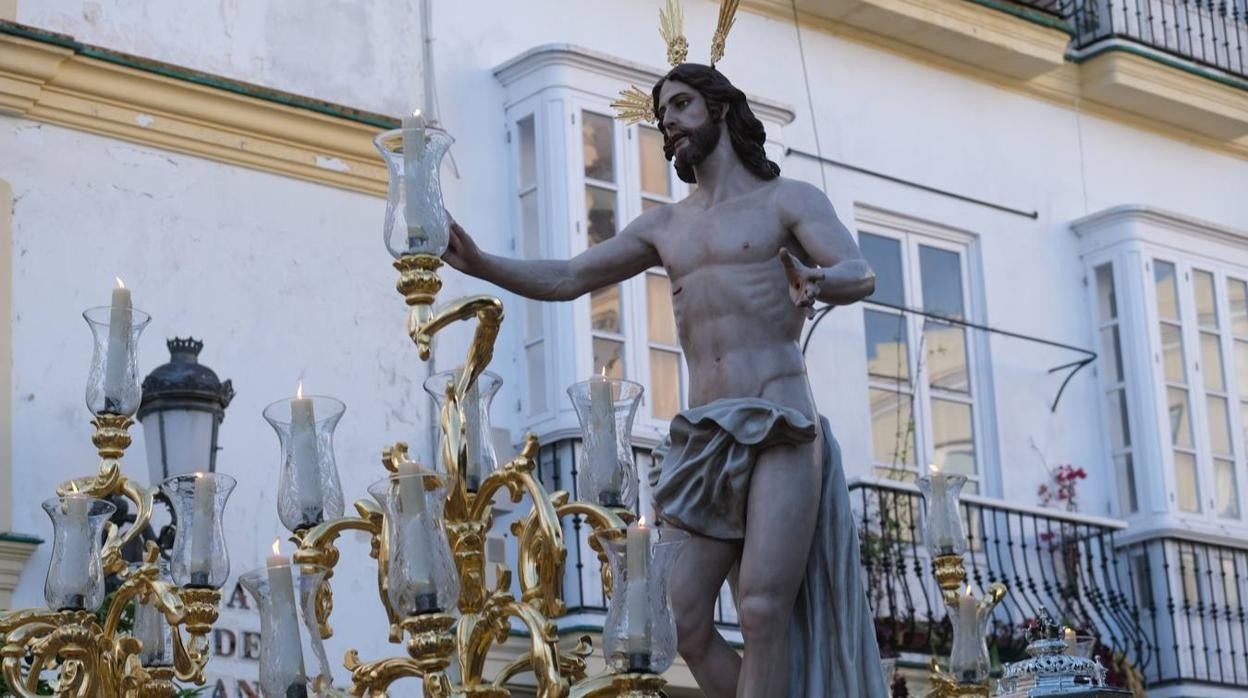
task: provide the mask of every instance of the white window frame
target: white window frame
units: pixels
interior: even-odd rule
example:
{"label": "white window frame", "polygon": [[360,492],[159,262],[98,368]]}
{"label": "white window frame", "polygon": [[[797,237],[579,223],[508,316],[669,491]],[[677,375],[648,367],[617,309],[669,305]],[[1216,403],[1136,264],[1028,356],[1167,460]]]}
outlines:
{"label": "white window frame", "polygon": [[[901,241],[903,280],[903,305],[913,308],[923,308],[919,261],[919,245],[956,252],[959,256],[965,320],[982,323],[982,297],[978,237],[972,233],[893,214],[859,204],[855,209],[856,231]],[[967,479],[974,482],[980,494],[991,495],[999,490],[995,465],[997,449],[991,412],[993,404],[988,366],[988,346],[979,333],[964,327],[967,358],[967,378],[970,389],[966,397],[936,389],[939,399],[953,399],[971,405],[976,475]],[[907,329],[908,368],[914,397],[911,414],[915,422],[916,463],[913,471],[901,464],[899,470],[917,475],[924,473],[934,454],[931,401],[933,397],[925,357],[920,361],[919,351],[923,325],[930,318],[916,313],[902,313]],[[891,381],[878,381],[868,376],[867,387],[892,389]],[[867,445],[873,467],[891,467],[890,463],[876,463],[872,441]],[[869,299],[863,301],[863,310],[880,309],[890,313],[894,311],[886,306],[875,306]],[[862,374],[867,375],[865,353]]]}
{"label": "white window frame", "polygon": [[[593,186],[615,190],[617,194],[616,234],[643,212],[642,197],[661,202],[663,198],[641,192],[641,163],[639,149],[638,125],[626,125],[614,119],[608,101],[582,97],[570,101],[569,160],[572,165],[568,171],[567,186],[575,223],[571,257],[588,249],[589,243],[585,223],[588,219],[585,201],[585,186]],[[651,372],[649,353],[652,347],[680,353],[680,409],[687,407],[688,374],[683,352],[679,346],[651,342],[648,336],[646,282],[646,274],[668,275],[664,267],[655,267],[620,283],[622,333],[616,334],[592,329],[590,294],[575,302],[576,312],[590,333],[578,337],[578,353],[587,358],[577,363],[588,368],[583,372],[586,377],[594,370],[592,341],[594,337],[624,342],[624,378],[642,384],[647,390],[639,408],[634,428],[657,437],[667,432],[669,420],[655,416],[650,398]],[[583,115],[586,111],[611,118],[615,127],[613,135],[615,175],[616,183],[588,179],[584,175]],[[672,196],[667,203],[674,203],[687,195],[688,185],[680,181],[673,168],[668,166]]]}
{"label": "white window frame", "polygon": [[[1240,402],[1248,397],[1240,394],[1235,376],[1234,340],[1229,322],[1229,307],[1226,286],[1228,278],[1248,281],[1248,268],[1224,263],[1201,255],[1146,244],[1144,248],[1143,281],[1152,377],[1155,386],[1153,410],[1157,432],[1162,440],[1161,461],[1166,472],[1167,488],[1167,506],[1174,515],[1186,520],[1195,520],[1220,524],[1241,525],[1248,521],[1245,505],[1248,474],[1244,437],[1241,429]],[[1172,449],[1160,331],[1160,322],[1154,277],[1157,260],[1175,264],[1178,289],[1183,357],[1189,401],[1190,423],[1196,460],[1199,512],[1190,512],[1179,509],[1175,463]],[[1208,418],[1199,344],[1200,329],[1197,320],[1192,275],[1195,270],[1208,271],[1214,275],[1215,300],[1219,317],[1219,347],[1222,352],[1225,390],[1220,396],[1227,398],[1230,435],[1237,485],[1238,519],[1219,517],[1216,512],[1215,477],[1208,427]]]}

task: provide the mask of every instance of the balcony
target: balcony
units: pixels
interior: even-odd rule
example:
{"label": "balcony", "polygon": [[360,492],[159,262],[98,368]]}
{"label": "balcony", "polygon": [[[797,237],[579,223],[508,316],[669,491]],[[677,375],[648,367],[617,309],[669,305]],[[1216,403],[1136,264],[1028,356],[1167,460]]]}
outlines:
{"label": "balcony", "polygon": [[[1129,540],[1122,522],[1055,510],[1020,506],[968,495],[962,505],[972,552],[966,556],[968,576],[979,587],[1002,581],[1010,592],[996,612],[990,644],[1000,662],[1022,659],[1024,625],[1042,606],[1062,621],[1098,637],[1098,654],[1124,684],[1130,675],[1150,689],[1179,683],[1248,689],[1248,549],[1170,537]],[[864,573],[882,652],[947,655],[952,636],[920,531],[921,497],[910,484],[875,480],[850,484],[851,498],[858,518]]]}

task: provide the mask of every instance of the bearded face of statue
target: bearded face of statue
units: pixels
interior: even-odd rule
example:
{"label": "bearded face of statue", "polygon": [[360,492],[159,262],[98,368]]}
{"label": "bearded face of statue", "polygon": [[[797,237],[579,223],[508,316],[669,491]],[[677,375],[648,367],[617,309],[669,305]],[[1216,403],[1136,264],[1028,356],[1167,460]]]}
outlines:
{"label": "bearded face of statue", "polygon": [[659,124],[664,136],[664,153],[668,160],[673,160],[678,174],[684,182],[695,182],[694,167],[703,161],[717,146],[721,137],[722,121],[716,118],[703,95],[686,83],[672,79],[664,82],[660,90],[658,110],[661,114]]}

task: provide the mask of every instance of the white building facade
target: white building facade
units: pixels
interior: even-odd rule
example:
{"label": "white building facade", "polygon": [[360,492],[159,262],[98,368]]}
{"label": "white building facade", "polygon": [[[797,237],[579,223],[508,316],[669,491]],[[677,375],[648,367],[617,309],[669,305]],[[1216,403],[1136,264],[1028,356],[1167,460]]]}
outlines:
{"label": "white building facade", "polygon": [[[719,68],[749,95],[783,175],[821,186],[877,271],[876,295],[811,323],[806,353],[815,398],[839,437],[864,542],[864,570],[885,651],[899,653],[917,691],[924,655],[942,648],[939,605],[918,531],[914,476],[930,463],[967,475],[972,581],[1011,587],[998,615],[1003,648],[1041,606],[1096,634],[1131,661],[1152,696],[1248,696],[1248,64],[1248,9],[1239,1],[745,0]],[[433,454],[431,406],[421,382],[461,361],[472,329],[465,324],[440,337],[431,366],[416,358],[381,237],[387,175],[370,139],[416,106],[428,110],[457,140],[442,174],[447,207],[487,252],[530,258],[575,256],[645,211],[689,193],[663,159],[656,129],[614,121],[609,104],[629,84],[648,88],[664,71],[655,0],[563,0],[372,3],[340,2],[160,3],[0,0],[0,607],[40,606],[51,526],[38,504],[62,481],[95,468],[83,391],[90,348],[80,315],[122,277],[153,320],[139,349],[143,373],[166,361],[165,337],[203,337],[202,359],[239,391],[222,426],[217,468],[239,479],[228,511],[232,578],[260,564],[281,527],[276,515],[277,441],[259,412],[296,388],[337,397],[348,405],[334,444],[348,503],[381,476],[379,449],[402,438],[426,461]],[[574,492],[578,427],[565,387],[602,370],[646,386],[633,440],[643,463],[688,393],[662,268],[567,304],[530,303],[447,269],[440,300],[481,292],[499,294],[508,310],[491,368],[506,380],[492,410],[501,455],[511,455],[527,430],[539,435],[545,485]],[[330,657],[356,647],[365,660],[392,655],[365,542],[343,539]],[[258,622],[230,581],[207,695],[252,696]],[[568,638],[601,625],[603,600],[583,524],[568,521],[567,616],[558,622]],[[705,61],[718,2],[686,0],[690,58]],[[1078,467],[1077,511],[1041,506],[1040,490],[1063,463]],[[144,436],[137,426],[126,470],[144,478]],[[727,593],[720,616],[729,637],[739,639]],[[674,695],[693,686],[678,664]]]}

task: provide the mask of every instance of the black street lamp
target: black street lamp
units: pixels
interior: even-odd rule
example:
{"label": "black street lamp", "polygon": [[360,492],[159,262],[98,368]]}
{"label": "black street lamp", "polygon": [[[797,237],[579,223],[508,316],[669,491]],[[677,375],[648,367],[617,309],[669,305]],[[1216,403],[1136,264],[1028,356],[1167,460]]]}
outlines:
{"label": "black street lamp", "polygon": [[170,362],[158,367],[145,377],[142,384],[142,397],[137,416],[143,428],[146,443],[151,486],[156,487],[168,477],[196,472],[215,472],[218,432],[226,408],[234,396],[231,380],[221,381],[213,370],[199,363],[198,358],[204,342],[189,338],[173,338],[166,342],[171,355]]}

